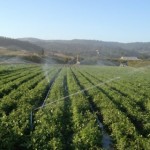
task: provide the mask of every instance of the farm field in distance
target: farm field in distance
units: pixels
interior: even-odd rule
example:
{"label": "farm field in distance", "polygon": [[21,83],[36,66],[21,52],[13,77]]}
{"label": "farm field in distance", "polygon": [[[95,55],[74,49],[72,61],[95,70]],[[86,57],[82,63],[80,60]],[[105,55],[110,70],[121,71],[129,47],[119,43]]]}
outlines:
{"label": "farm field in distance", "polygon": [[107,149],[130,150],[148,150],[150,147],[150,66],[136,68],[130,67],[87,66],[67,65],[38,65],[28,64],[4,65],[0,65],[0,149],[17,150],[15,149],[23,150],[21,149],[46,150],[52,149],[65,150],[94,150]]}

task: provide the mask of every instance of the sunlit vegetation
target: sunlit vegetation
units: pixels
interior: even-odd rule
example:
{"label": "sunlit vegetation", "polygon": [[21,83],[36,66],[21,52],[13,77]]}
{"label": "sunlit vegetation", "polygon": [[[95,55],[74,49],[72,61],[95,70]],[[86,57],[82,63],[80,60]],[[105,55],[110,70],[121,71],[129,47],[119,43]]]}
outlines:
{"label": "sunlit vegetation", "polygon": [[[0,149],[53,149],[81,149],[85,150],[89,149],[94,150],[107,148],[103,141],[104,131],[110,136],[112,145],[107,145],[109,149],[117,149],[121,150],[126,149],[144,149],[148,150],[150,146],[150,68],[148,67],[139,68],[121,67],[109,67],[87,66],[65,66],[57,65],[53,66],[31,65],[4,65],[0,67]],[[104,130],[100,127],[99,122],[103,125]]]}

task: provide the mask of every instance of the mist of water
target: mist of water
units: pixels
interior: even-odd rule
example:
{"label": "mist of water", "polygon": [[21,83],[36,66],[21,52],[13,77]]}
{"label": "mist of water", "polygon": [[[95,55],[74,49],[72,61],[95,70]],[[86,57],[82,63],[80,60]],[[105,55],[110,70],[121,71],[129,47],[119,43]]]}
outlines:
{"label": "mist of water", "polygon": [[119,62],[115,62],[108,60],[104,59],[106,60],[102,59],[98,59],[98,61],[95,57],[94,59],[92,58],[87,58],[85,59],[80,61],[81,64],[88,65],[93,65],[106,66],[119,66]]}
{"label": "mist of water", "polygon": [[3,64],[22,64],[31,63],[31,62],[20,57],[1,57],[0,59],[0,63]]}
{"label": "mist of water", "polygon": [[50,81],[48,74],[48,71],[50,67],[48,67],[50,66],[46,63],[42,65],[42,69],[46,79],[49,84]]}

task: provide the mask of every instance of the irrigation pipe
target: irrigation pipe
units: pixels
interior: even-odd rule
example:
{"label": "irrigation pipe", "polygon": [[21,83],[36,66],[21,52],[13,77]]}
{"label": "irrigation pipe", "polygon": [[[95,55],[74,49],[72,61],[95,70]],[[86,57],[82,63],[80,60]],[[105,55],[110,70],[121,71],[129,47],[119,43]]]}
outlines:
{"label": "irrigation pipe", "polygon": [[[34,109],[33,108],[30,114],[30,125],[32,131],[33,128],[33,112],[37,110],[42,109],[42,108],[50,105],[51,104],[53,104],[63,100],[71,96],[73,96],[78,95],[78,94],[83,92],[86,91],[90,90],[94,88],[105,84],[108,83],[112,82],[112,81],[120,79],[120,77],[115,77],[115,78],[108,80],[104,82],[100,83],[96,85],[94,85],[91,87],[86,88],[75,93],[69,95],[61,98],[57,100],[55,100],[46,104],[44,102],[43,105]],[[48,96],[47,94],[46,98]],[[47,100],[49,100],[48,98]]]}
{"label": "irrigation pipe", "polygon": [[[92,89],[99,86],[103,85],[107,83],[109,83],[115,80],[118,80],[122,77],[117,77],[110,79],[104,82],[100,83],[96,85],[94,85],[90,87],[84,89],[77,92],[61,98],[57,100],[52,100],[54,101],[45,104],[46,100],[50,100],[48,99],[46,99],[48,97],[49,91],[46,97],[43,104],[42,105],[42,106],[32,109],[31,113],[30,114],[30,125],[32,130],[33,128],[33,112],[37,110],[50,105],[51,104],[53,104],[63,100],[71,96],[73,96],[78,95],[78,94]],[[145,67],[141,67],[135,70],[130,72],[130,74],[134,73],[133,74],[138,71],[144,71],[142,69],[148,68],[149,66],[149,65]]]}

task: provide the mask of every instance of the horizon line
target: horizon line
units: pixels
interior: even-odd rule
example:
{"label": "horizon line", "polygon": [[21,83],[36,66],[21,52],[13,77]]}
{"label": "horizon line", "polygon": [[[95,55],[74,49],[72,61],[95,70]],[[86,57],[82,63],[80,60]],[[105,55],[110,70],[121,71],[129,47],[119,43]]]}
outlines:
{"label": "horizon line", "polygon": [[14,39],[18,40],[21,39],[34,39],[46,41],[65,41],[80,40],[94,41],[105,42],[120,43],[126,44],[133,43],[150,43],[150,41],[133,41],[127,42],[112,40],[102,40],[96,39],[82,38],[74,38],[70,39],[72,38],[68,39],[50,39],[44,38],[32,37],[28,36],[30,37],[15,37],[1,36],[0,34],[0,37],[2,37]]}

